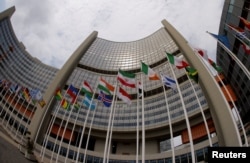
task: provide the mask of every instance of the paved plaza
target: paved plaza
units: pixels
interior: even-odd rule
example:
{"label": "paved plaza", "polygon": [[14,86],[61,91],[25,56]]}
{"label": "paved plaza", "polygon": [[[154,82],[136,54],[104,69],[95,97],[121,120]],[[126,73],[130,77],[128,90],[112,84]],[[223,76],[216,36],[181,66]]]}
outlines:
{"label": "paved plaza", "polygon": [[27,160],[21,152],[19,151],[17,143],[14,142],[7,134],[0,125],[0,163],[34,163],[34,162]]}

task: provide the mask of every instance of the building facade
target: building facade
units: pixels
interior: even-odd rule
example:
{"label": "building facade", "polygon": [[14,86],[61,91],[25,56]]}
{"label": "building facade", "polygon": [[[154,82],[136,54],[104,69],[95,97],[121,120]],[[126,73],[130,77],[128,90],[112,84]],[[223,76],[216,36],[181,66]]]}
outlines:
{"label": "building facade", "polygon": [[[20,117],[14,112],[22,102],[26,104],[24,109],[33,106],[32,118],[26,127],[25,132],[20,132],[14,128],[10,135],[20,135],[12,138],[21,143],[31,139],[34,143],[34,154],[39,161],[44,162],[167,162],[197,162],[206,160],[208,146],[243,146],[237,124],[232,114],[230,103],[224,95],[217,82],[200,56],[189,46],[187,42],[166,20],[162,20],[163,27],[152,34],[140,40],[129,42],[115,42],[99,38],[96,31],[90,34],[85,40],[75,51],[60,70],[43,64],[29,55],[17,40],[11,27],[10,18],[14,11],[13,7],[1,13],[1,44],[4,54],[9,49],[11,54],[20,51],[20,60],[14,60],[9,53],[1,62],[1,74],[2,78],[30,89],[37,88],[41,90],[46,105],[42,107],[38,104],[30,103],[18,96],[1,84],[1,102],[1,118],[4,128],[15,126],[5,116],[7,111],[12,117]],[[190,78],[185,68],[178,68],[171,63],[166,53],[182,59],[198,71],[199,77],[198,83]],[[130,77],[136,86],[129,87],[118,80],[119,71],[122,71]],[[142,62],[149,66],[154,71],[146,71],[158,74],[159,80],[151,80],[142,70]],[[18,75],[18,70],[25,66],[18,63],[28,61],[32,67],[24,68],[28,77]],[[165,85],[160,75],[170,77],[175,81],[174,88]],[[102,95],[100,85],[109,88],[110,94]],[[88,97],[86,89],[94,95],[89,99],[90,105],[85,104]],[[21,117],[29,111],[20,112]],[[9,96],[17,105],[8,100]],[[109,87],[107,83],[113,86],[114,90]],[[4,72],[11,69],[8,74]]]}
{"label": "building facade", "polygon": [[[0,110],[1,116],[1,122],[4,127],[10,134],[14,139],[20,140],[24,138],[24,134],[28,131],[28,127],[36,110],[35,103],[26,101],[20,94],[25,92],[25,90],[39,90],[43,94],[48,88],[48,84],[51,82],[58,70],[58,69],[44,64],[36,58],[32,57],[25,49],[25,47],[22,43],[18,41],[13,30],[10,20],[11,15],[14,13],[15,9],[14,7],[5,11],[0,14],[0,60],[1,96],[1,106]],[[14,91],[20,91],[18,93]]]}
{"label": "building facade", "polygon": [[[249,52],[244,50],[244,45],[249,45],[249,29],[244,22],[245,18],[246,22],[250,20],[249,11],[250,5],[250,1],[246,0],[238,0],[240,1],[232,0],[225,0],[224,8],[223,9],[219,31],[219,35],[226,35],[229,41],[230,46],[229,49],[234,55],[229,55],[223,47],[218,46],[217,51],[217,63],[223,68],[225,77],[227,81],[232,87],[237,97],[237,101],[235,102],[244,123],[244,124],[249,123],[250,119],[250,85],[249,71],[250,69],[250,57]],[[240,31],[234,30],[234,28],[239,30]],[[234,27],[233,30],[230,26]],[[234,59],[235,56],[238,59]]]}

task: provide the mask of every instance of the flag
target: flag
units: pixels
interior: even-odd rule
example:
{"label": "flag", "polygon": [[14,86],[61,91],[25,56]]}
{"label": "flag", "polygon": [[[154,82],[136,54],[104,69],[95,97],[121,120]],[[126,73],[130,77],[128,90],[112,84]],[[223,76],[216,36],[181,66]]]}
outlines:
{"label": "flag", "polygon": [[99,81],[98,88],[99,89],[107,94],[111,95],[112,93],[110,92],[114,92],[114,86],[113,86],[107,82],[101,77]]}
{"label": "flag", "polygon": [[188,63],[184,61],[184,60],[177,57],[169,53],[165,53],[167,54],[167,57],[170,63],[176,66],[176,68],[180,69],[184,68],[188,66]]}
{"label": "flag", "polygon": [[98,96],[98,100],[102,101],[103,103],[106,107],[110,107],[112,103],[112,97],[113,96],[109,95],[104,94],[101,90]]}
{"label": "flag", "polygon": [[71,103],[74,103],[76,99],[78,93],[78,89],[76,88],[72,85],[70,85],[67,91],[67,95],[68,93],[70,95],[72,99]]}
{"label": "flag", "polygon": [[141,63],[141,71],[146,74],[149,78],[149,80],[160,80],[159,76],[146,64],[142,62]]}
{"label": "flag", "polygon": [[218,72],[222,72],[222,68],[218,65],[212,60],[209,58],[206,51],[202,49],[195,49],[198,53],[198,55],[199,53],[201,57],[202,56],[214,69]]}
{"label": "flag", "polygon": [[228,39],[226,35],[218,35],[208,32],[208,34],[209,34],[220,42],[229,49],[230,48],[230,44]]}
{"label": "flag", "polygon": [[245,38],[246,37],[246,33],[245,33],[244,29],[241,28],[231,24],[227,24],[228,27],[235,32],[236,32],[236,36],[240,38],[241,39]]}
{"label": "flag", "polygon": [[[91,98],[87,95],[85,97],[83,101],[83,104],[87,107],[90,108],[91,110],[94,110],[96,108],[96,103],[94,103],[94,101],[92,100],[92,103],[91,103]],[[90,105],[91,104],[91,105]]]}
{"label": "flag", "polygon": [[41,107],[43,108],[46,104],[46,103],[43,99],[38,102]]}
{"label": "flag", "polygon": [[78,110],[80,109],[80,105],[76,102],[74,103],[74,107],[77,111]]}
{"label": "flag", "polygon": [[22,90],[23,95],[27,102],[28,101],[31,99],[31,98],[28,88],[23,88],[23,92]]}
{"label": "flag", "polygon": [[119,88],[119,89],[117,93],[117,96],[126,103],[129,104],[133,103],[131,101],[132,97],[124,90],[120,87]]}
{"label": "flag", "polygon": [[89,84],[85,81],[84,80],[83,85],[81,89],[81,92],[83,92],[89,96],[92,97],[93,95],[93,91]]}
{"label": "flag", "polygon": [[30,92],[31,97],[33,100],[37,100],[38,101],[42,100],[42,98],[43,98],[41,93],[40,90],[36,89],[31,89]]}
{"label": "flag", "polygon": [[[139,98],[142,97],[142,93],[143,87],[140,81],[138,81],[137,84],[138,92],[138,96]],[[143,92],[144,94],[144,91]]]}
{"label": "flag", "polygon": [[195,69],[189,66],[185,68],[187,72],[187,73],[191,79],[192,79],[196,82],[198,83],[198,71]]}
{"label": "flag", "polygon": [[165,76],[161,75],[162,81],[163,82],[165,86],[175,89],[176,87],[176,81],[172,78],[165,75],[163,75]]}
{"label": "flag", "polygon": [[248,45],[244,44],[242,44],[242,46],[246,54],[250,54],[250,47]]}
{"label": "flag", "polygon": [[249,30],[250,28],[250,22],[242,17],[239,17],[240,19]]}
{"label": "flag", "polygon": [[64,109],[67,109],[69,106],[69,102],[68,104],[67,100],[63,99],[62,98],[61,105]]}
{"label": "flag", "polygon": [[124,85],[129,87],[134,88],[136,87],[135,74],[126,72],[119,69],[117,79]]}
{"label": "flag", "polygon": [[61,100],[62,98],[62,97],[60,89],[57,89],[56,92],[55,97],[57,100]]}

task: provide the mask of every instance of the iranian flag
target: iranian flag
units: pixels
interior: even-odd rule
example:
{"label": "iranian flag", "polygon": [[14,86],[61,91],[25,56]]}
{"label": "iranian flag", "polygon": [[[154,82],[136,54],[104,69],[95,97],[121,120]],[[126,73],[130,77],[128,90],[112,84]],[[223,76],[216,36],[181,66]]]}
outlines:
{"label": "iranian flag", "polygon": [[82,89],[81,87],[81,92],[83,92],[91,97],[92,97],[93,93],[93,90],[92,89],[88,83],[89,82],[84,81],[83,84]]}
{"label": "iranian flag", "polygon": [[98,88],[99,89],[104,92],[105,92],[105,94],[111,95],[112,93],[113,91],[114,93],[114,86],[113,86],[106,81],[101,77],[99,81]]}
{"label": "iranian flag", "polygon": [[170,63],[174,65],[179,69],[184,68],[188,66],[188,63],[181,59],[177,58],[177,57],[172,55],[172,54],[167,53],[167,58],[168,58]]}
{"label": "iranian flag", "polygon": [[135,74],[126,72],[121,70],[119,70],[117,79],[124,85],[129,87],[134,88],[136,87]]}
{"label": "iranian flag", "polygon": [[120,87],[119,86],[119,91],[117,92],[117,96],[126,103],[129,104],[131,104],[131,100],[132,98],[131,97],[125,90]]}
{"label": "iranian flag", "polygon": [[149,80],[160,80],[159,76],[146,64],[142,62],[141,63],[141,68],[142,72],[144,72],[149,78]]}

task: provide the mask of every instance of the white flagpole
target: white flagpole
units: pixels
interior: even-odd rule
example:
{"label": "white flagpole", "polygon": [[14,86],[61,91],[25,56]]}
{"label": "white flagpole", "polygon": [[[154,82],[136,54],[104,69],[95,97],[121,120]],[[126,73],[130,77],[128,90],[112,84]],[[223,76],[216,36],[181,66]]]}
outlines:
{"label": "white flagpole", "polygon": [[245,140],[246,146],[248,146],[248,140],[247,138],[245,129],[242,121],[240,116],[236,105],[235,104],[235,103],[232,98],[231,93],[230,95],[229,91],[225,85],[223,81],[218,74],[217,76],[221,82],[223,86],[223,89],[224,87],[227,94],[230,99],[232,104],[233,104],[233,107],[236,113],[236,115],[239,121],[242,128],[243,135]]}
{"label": "white flagpole", "polygon": [[[34,141],[34,143],[36,143],[40,130],[46,115],[47,115],[48,109],[46,109],[45,114],[43,116],[40,124],[37,131],[38,131],[36,134]],[[51,104],[51,102],[52,102],[54,97],[52,97],[49,102],[47,106],[47,108],[49,108]]]}
{"label": "white flagpole", "polygon": [[[18,132],[19,130],[21,125],[22,125],[23,120],[26,117],[25,114],[26,113],[28,108],[31,102],[31,99],[29,100],[28,105],[25,107],[25,110],[24,113],[22,115],[21,119],[20,118],[19,125],[18,125],[17,131],[16,131],[15,140]],[[24,132],[22,133],[22,135],[25,133],[25,130],[24,130]],[[22,143],[22,137],[21,137],[21,140],[20,141]],[[25,103],[25,100],[24,103]],[[28,123],[28,120],[27,123]],[[25,128],[24,128],[25,129]]]}
{"label": "white flagpole", "polygon": [[[10,112],[9,118],[6,124],[5,128],[7,129],[7,127],[11,118],[13,113],[15,109],[15,107],[13,107],[12,106],[12,105],[18,93],[19,92],[15,92],[15,94],[10,103],[9,102],[9,106],[7,110],[9,110],[9,108],[12,107],[12,109],[11,114]],[[12,127],[14,124],[13,122]],[[11,133],[11,135],[12,135],[12,134]]]}
{"label": "white flagpole", "polygon": [[[19,131],[20,123],[17,118],[18,118],[18,114],[19,114],[23,106],[26,101],[27,100],[23,99],[22,103],[21,103],[17,112],[17,116],[15,117],[14,122],[15,124],[18,120],[18,125],[16,131],[14,139],[16,139],[17,135]],[[20,104],[18,103],[20,102],[18,101],[14,107],[16,107],[16,105]],[[14,126],[12,126],[11,131],[12,132],[14,128]],[[21,97],[19,97],[19,101],[21,99]]]}
{"label": "white flagpole", "polygon": [[[72,106],[73,108],[70,109],[70,112],[67,118],[66,123],[64,126],[63,132],[61,138],[59,145],[59,148],[57,154],[55,163],[56,162],[57,163],[58,162],[58,158],[60,153],[61,148],[63,139],[64,139],[65,133],[68,126],[69,120],[71,116],[72,112],[72,111],[74,108],[74,106],[80,93],[80,88],[76,96],[76,98]],[[73,131],[72,132],[73,134]]]}
{"label": "white flagpole", "polygon": [[[8,103],[10,96],[11,98],[12,93],[10,91],[10,93],[6,100],[5,101],[5,105],[4,103],[3,109],[5,108],[7,103]],[[2,126],[4,123],[4,121],[8,113],[8,109],[10,108],[7,109],[6,107],[5,111],[6,109],[6,114],[4,116],[2,120]],[[6,94],[8,94],[8,92],[10,88],[9,87],[6,91]],[[10,115],[9,118],[10,120]],[[6,123],[6,125],[7,125],[7,124]]]}
{"label": "white flagpole", "polygon": [[[35,108],[37,107],[34,105],[32,110],[28,118],[27,123],[26,123],[24,128],[26,129],[29,123],[29,120],[31,123],[30,119],[31,121],[31,117],[33,113]],[[25,134],[25,132],[22,134],[21,141],[21,143]],[[28,107],[27,108],[28,110]]]}
{"label": "white flagpole", "polygon": [[[21,107],[18,109],[17,108],[17,113],[15,117],[14,118],[13,125],[14,123],[14,125],[11,126],[11,134],[14,127],[15,123],[18,116],[19,112],[21,108]],[[17,105],[18,105],[21,98],[21,97],[18,96],[18,99],[14,106],[15,109]],[[21,106],[22,106],[23,102],[22,102]]]}
{"label": "white flagpole", "polygon": [[202,115],[203,121],[204,121],[205,127],[207,134],[209,142],[210,147],[212,147],[212,142],[210,133],[206,118],[203,110],[199,99],[195,90],[193,83],[192,83],[190,78],[188,74],[187,76],[189,81],[191,86],[192,86],[192,89],[195,95],[198,102],[199,108]]}
{"label": "white flagpole", "polygon": [[[70,104],[66,109],[66,111],[64,111],[63,117],[62,117],[60,125],[58,130],[57,133],[53,148],[52,153],[50,160],[51,163],[53,160],[53,156],[55,152],[55,149],[57,142],[59,136],[58,136],[62,130],[63,129],[61,129],[64,122],[66,115],[67,117],[68,109],[70,109]],[[68,89],[69,91],[70,86],[69,84]],[[63,138],[64,137],[61,137],[61,141]],[[67,91],[64,93],[67,94]],[[72,110],[71,108],[70,112]]]}
{"label": "white flagpole", "polygon": [[[139,99],[140,94],[138,93],[140,93],[139,90],[136,91],[138,91],[137,96],[137,120],[136,135],[136,163],[139,163],[138,157],[139,159],[138,155],[139,157],[139,101],[140,97]],[[139,84],[136,85],[138,85],[137,88],[137,89],[142,89],[140,88],[139,88]],[[143,95],[144,92],[141,90]],[[140,75],[141,77],[141,74]]]}
{"label": "white flagpole", "polygon": [[171,146],[172,158],[172,162],[175,163],[175,150],[174,143],[173,132],[171,120],[170,110],[169,109],[167,97],[166,92],[165,86],[162,80],[163,91],[164,89],[164,94],[166,105],[168,118],[169,124],[170,135],[171,141]]}
{"label": "white flagpole", "polygon": [[110,114],[108,126],[106,137],[105,146],[104,150],[103,163],[106,163],[106,159],[107,149],[109,133],[111,122],[112,114],[114,106],[114,102],[117,92],[118,83],[116,80],[116,84],[113,97],[110,111]]}
{"label": "white flagpole", "polygon": [[[87,149],[90,137],[92,127],[95,115],[96,111],[97,108],[96,108],[95,108],[92,118],[89,131],[88,134],[87,142],[86,145],[84,155],[83,163],[85,163],[87,151]],[[97,107],[97,105],[95,106]],[[65,163],[66,163],[66,162],[65,161]]]}
{"label": "white flagpole", "polygon": [[117,95],[115,101],[115,102],[112,115],[111,127],[110,131],[109,135],[110,133],[109,137],[109,141],[107,151],[107,163],[109,163],[110,148],[111,147],[112,137],[113,126],[115,114],[115,111],[118,110],[114,108],[116,108],[117,100]]}
{"label": "white flagpole", "polygon": [[[66,91],[63,96],[63,97],[55,109],[54,113],[52,114],[52,118],[50,123],[50,127],[49,127],[45,136],[45,145],[42,152],[42,163],[44,158],[46,147],[47,146],[51,131],[52,131],[53,125],[55,121],[56,117],[56,116],[58,113],[60,109],[62,102],[65,97],[65,95],[68,93],[66,93],[69,89],[69,85]],[[53,155],[55,145],[57,144],[55,142],[54,144],[52,153]],[[60,127],[58,130],[59,133],[60,129]],[[57,135],[58,137],[58,132]]]}
{"label": "white flagpole", "polygon": [[79,113],[82,105],[81,103],[76,117],[73,125],[72,132],[71,133],[69,142],[67,146],[67,150],[65,159],[65,163],[67,163],[68,155],[69,150],[73,135],[74,131],[75,131],[75,127],[79,116]]}
{"label": "white flagpole", "polygon": [[[1,102],[2,104],[4,100],[5,101],[4,108],[3,106],[0,114],[1,115],[5,109],[6,101],[5,97],[8,93],[9,89],[8,91],[8,87],[6,90],[6,84],[10,84],[10,82],[6,80],[5,81],[3,84],[3,89],[2,87],[1,96],[5,89],[5,93],[2,97]],[[2,124],[3,123],[5,116],[7,113],[7,109],[6,112],[2,120]]]}
{"label": "white flagpole", "polygon": [[[91,103],[88,109],[84,124],[81,136],[78,148],[77,152],[76,163],[78,163],[80,152],[81,146],[83,139],[86,126],[89,114],[89,113],[91,109],[90,110],[92,102],[92,101],[91,99]],[[93,97],[96,91],[97,87],[96,85],[96,87],[93,95]],[[98,86],[98,83],[97,84]]]}
{"label": "white flagpole", "polygon": [[[142,163],[145,163],[145,125],[144,110],[144,94],[142,93]],[[144,91],[144,87],[142,75],[141,74],[141,79],[142,91],[143,93]]]}
{"label": "white flagpole", "polygon": [[176,76],[172,67],[171,63],[168,64],[170,64],[170,68],[174,77],[174,78],[176,81],[177,88],[179,95],[182,105],[184,113],[186,123],[187,127],[188,135],[190,144],[191,154],[192,162],[195,163],[196,158],[195,160],[194,148],[192,135],[191,130],[191,129],[187,113],[184,101],[182,96],[181,91],[179,87],[179,86]]}
{"label": "white flagpole", "polygon": [[[87,150],[88,150],[88,145],[90,137],[91,129],[93,121],[95,114],[97,108],[95,108],[94,111],[91,121],[91,122],[88,134],[87,141],[85,147],[85,149],[83,159],[83,163],[85,163]],[[95,88],[95,90],[91,99],[90,104],[88,109],[91,110],[91,107],[96,93],[96,89],[97,91],[99,81],[98,80]],[[96,106],[97,107],[97,103]]]}
{"label": "white flagpole", "polygon": [[228,49],[222,42],[212,36],[215,40],[216,39],[219,44],[230,56],[238,65],[243,71],[245,73],[249,80],[250,80],[250,71],[248,71],[248,70],[241,62],[235,55],[235,54]]}

